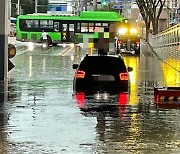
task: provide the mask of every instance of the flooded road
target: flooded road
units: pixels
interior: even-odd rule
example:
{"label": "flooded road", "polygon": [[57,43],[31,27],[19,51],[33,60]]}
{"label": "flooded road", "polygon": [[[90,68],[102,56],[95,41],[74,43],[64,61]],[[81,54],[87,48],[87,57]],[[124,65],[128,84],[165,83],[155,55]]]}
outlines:
{"label": "flooded road", "polygon": [[103,154],[137,153],[160,154],[180,153],[180,110],[176,109],[157,109],[154,105],[154,86],[180,86],[180,75],[177,70],[180,66],[178,61],[176,61],[176,70],[159,60],[154,58],[148,53],[143,51],[140,56],[125,56],[124,59],[127,66],[134,67],[130,75],[131,82],[130,87],[129,103],[110,112],[106,115],[103,111],[97,112],[85,113],[78,108],[72,95],[73,79],[74,71],[72,67],[73,62],[79,62],[81,57],[85,55],[84,50],[75,56],[73,56],[73,50],[65,51],[63,47],[53,47],[43,52],[39,46],[38,46],[31,51],[27,51],[21,50],[13,60],[12,60],[16,67],[9,73],[8,92],[5,85],[5,93],[1,93],[0,124],[0,153],[9,154],[59,154],[63,153],[72,154]]}

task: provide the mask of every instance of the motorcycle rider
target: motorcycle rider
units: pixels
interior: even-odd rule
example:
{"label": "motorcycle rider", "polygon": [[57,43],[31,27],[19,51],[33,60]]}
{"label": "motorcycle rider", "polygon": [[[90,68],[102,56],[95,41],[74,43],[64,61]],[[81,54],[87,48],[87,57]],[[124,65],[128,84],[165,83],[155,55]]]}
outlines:
{"label": "motorcycle rider", "polygon": [[47,35],[48,35],[46,31],[45,33],[44,29],[41,36],[42,38],[42,43],[47,43],[48,41]]}
{"label": "motorcycle rider", "polygon": [[46,31],[45,33],[44,29],[41,35],[41,37],[42,41],[41,39],[42,45],[43,50],[44,49],[48,48],[49,44],[48,43],[48,35]]}

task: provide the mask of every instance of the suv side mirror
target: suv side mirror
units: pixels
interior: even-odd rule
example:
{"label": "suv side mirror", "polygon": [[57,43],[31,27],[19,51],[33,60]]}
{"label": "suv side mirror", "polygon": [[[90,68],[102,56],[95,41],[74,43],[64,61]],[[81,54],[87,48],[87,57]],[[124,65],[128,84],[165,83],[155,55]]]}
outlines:
{"label": "suv side mirror", "polygon": [[133,70],[133,68],[131,67],[129,67],[127,68],[128,72],[134,71]]}
{"label": "suv side mirror", "polygon": [[80,64],[73,64],[72,67],[73,69],[77,69],[79,65]]}

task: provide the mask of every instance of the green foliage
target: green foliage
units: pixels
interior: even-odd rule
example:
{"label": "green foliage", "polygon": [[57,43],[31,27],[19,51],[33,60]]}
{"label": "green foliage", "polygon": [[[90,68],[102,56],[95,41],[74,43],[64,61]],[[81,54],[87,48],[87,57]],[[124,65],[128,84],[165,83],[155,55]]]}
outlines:
{"label": "green foliage", "polygon": [[17,0],[11,0],[11,16],[13,17],[17,17],[17,7],[16,9]]}
{"label": "green foliage", "polygon": [[21,0],[20,3],[20,5],[23,11],[23,14],[30,14],[35,12],[35,6],[34,8],[35,4],[33,0]]}
{"label": "green foliage", "polygon": [[38,0],[38,12],[41,13],[46,13],[48,9],[48,0]]}
{"label": "green foliage", "polygon": [[[20,7],[22,11],[22,14],[31,14],[35,12],[35,0],[20,0]],[[38,4],[38,5],[37,9],[38,13],[46,13],[48,9],[48,0],[37,0]],[[17,15],[17,9],[18,5],[17,7],[18,0],[12,0],[12,5],[11,10],[12,8],[11,12],[12,16],[16,17]]]}

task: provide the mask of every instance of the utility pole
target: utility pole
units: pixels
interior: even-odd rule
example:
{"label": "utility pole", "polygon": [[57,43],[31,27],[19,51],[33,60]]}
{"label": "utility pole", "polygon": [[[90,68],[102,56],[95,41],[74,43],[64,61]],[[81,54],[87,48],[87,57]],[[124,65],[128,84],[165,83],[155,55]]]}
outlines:
{"label": "utility pole", "polygon": [[0,52],[1,50],[0,55],[0,81],[5,81],[6,78],[7,80],[8,64],[8,32],[9,26],[6,26],[9,24],[8,19],[9,2],[8,0],[0,0],[1,5],[0,6],[0,12],[1,16],[0,21],[1,24],[0,29]]}
{"label": "utility pole", "polygon": [[11,16],[11,11],[12,1],[10,0],[9,3],[9,19]]}
{"label": "utility pole", "polygon": [[37,13],[37,1],[39,0],[35,0],[35,13]]}
{"label": "utility pole", "polygon": [[17,15],[20,15],[20,0],[18,0],[17,7]]}

